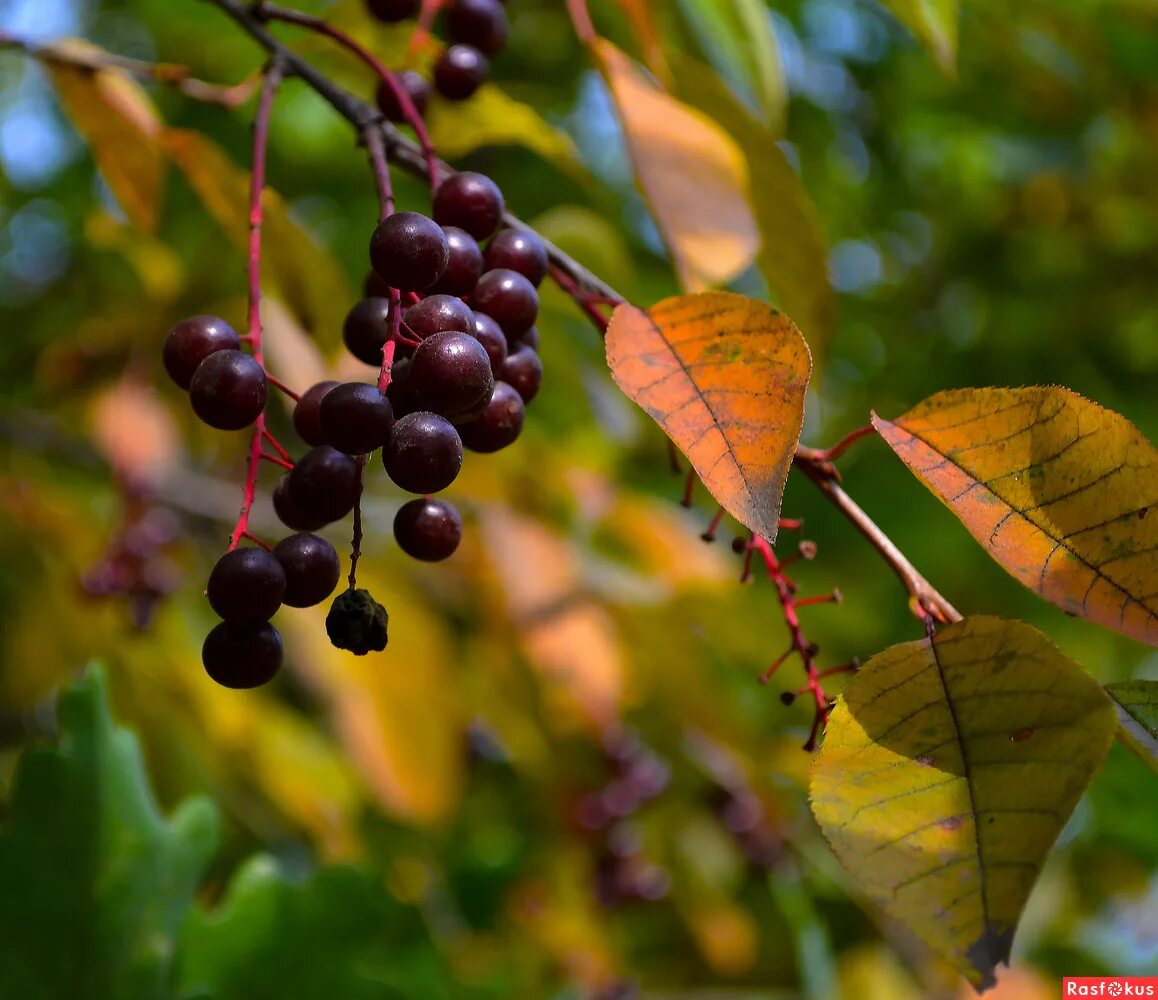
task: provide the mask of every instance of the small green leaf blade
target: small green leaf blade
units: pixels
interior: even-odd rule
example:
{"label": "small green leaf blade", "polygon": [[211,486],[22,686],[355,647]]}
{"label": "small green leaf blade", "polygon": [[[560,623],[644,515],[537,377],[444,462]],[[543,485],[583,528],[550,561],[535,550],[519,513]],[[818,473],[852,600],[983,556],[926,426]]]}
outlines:
{"label": "small green leaf blade", "polygon": [[1107,685],[1105,690],[1113,701],[1119,724],[1119,735],[1127,746],[1154,770],[1158,771],[1158,681],[1148,680],[1131,680]]}
{"label": "small green leaf blade", "polygon": [[883,0],[884,4],[916,37],[930,53],[941,68],[948,73],[953,72],[956,65],[958,5],[957,0]]}

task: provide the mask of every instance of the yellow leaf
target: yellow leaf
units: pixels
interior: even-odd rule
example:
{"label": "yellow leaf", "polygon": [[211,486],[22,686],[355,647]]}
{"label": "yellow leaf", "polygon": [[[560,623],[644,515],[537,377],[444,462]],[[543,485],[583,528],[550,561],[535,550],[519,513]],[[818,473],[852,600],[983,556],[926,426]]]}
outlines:
{"label": "yellow leaf", "polygon": [[956,0],[882,0],[902,23],[906,25],[930,52],[940,67],[947,72],[952,72],[956,62],[958,5]]}
{"label": "yellow leaf", "polygon": [[688,908],[687,919],[698,946],[705,959],[714,970],[725,976],[739,976],[749,971],[757,958],[759,947],[759,935],[755,920],[750,912],[741,906],[727,899],[719,899],[708,903],[694,904]]}
{"label": "yellow leaf", "polygon": [[1012,389],[969,389],[937,393],[894,422],[873,415],[875,428],[926,486],[948,505],[987,551],[1014,577],[1062,609],[1151,644],[1158,644],[1158,511],[1158,452],[1127,419],[1059,386]]}
{"label": "yellow leaf", "polygon": [[807,344],[789,319],[766,304],[729,292],[709,292],[663,300],[646,311],[627,304],[616,309],[605,336],[608,364],[619,387],[657,422],[687,457],[712,495],[732,516],[760,535],[775,540],[784,486],[803,424],[804,400],[812,363]]}
{"label": "yellow leaf", "polygon": [[[45,62],[64,109],[86,142],[111,191],[129,218],[141,229],[152,231],[156,225],[163,182],[165,161],[160,142],[162,126],[153,103],[142,87],[123,72],[115,70],[90,70],[45,57]],[[66,54],[71,50],[91,51],[93,47],[77,40],[66,40],[53,45],[53,50]]]}
{"label": "yellow leaf", "polygon": [[[327,367],[316,345],[277,298],[266,295],[262,302],[263,344],[266,360],[271,371],[291,388],[300,393],[327,377]],[[292,412],[294,400],[278,392],[288,412]]]}
{"label": "yellow leaf", "polygon": [[1113,710],[1098,684],[1040,633],[1024,623],[977,616],[944,628],[934,638],[897,645],[871,659],[846,685],[831,719],[810,779],[812,811],[841,862],[872,900],[951,961],[976,987],[992,986],[997,963],[1007,962],[1015,928],[1046,855],[1109,748],[1115,727]]}
{"label": "yellow leaf", "polygon": [[640,186],[651,207],[685,289],[694,292],[731,280],[751,265],[761,240],[748,201],[749,181],[746,160],[734,141],[712,120],[661,91],[613,44],[598,38],[592,46],[617,107]]}
{"label": "yellow leaf", "polygon": [[1107,685],[1106,690],[1113,702],[1120,726],[1119,735],[1127,746],[1154,770],[1158,770],[1158,681],[1148,680],[1133,680]]}

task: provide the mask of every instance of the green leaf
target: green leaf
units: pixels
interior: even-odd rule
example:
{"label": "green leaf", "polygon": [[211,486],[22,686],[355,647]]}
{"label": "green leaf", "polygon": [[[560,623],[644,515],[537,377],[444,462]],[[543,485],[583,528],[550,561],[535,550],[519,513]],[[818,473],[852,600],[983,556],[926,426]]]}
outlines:
{"label": "green leaf", "polygon": [[952,962],[977,988],[992,986],[997,963],[1007,962],[1017,922],[1050,848],[1109,749],[1116,726],[1112,706],[1099,685],[1037,630],[1021,622],[976,616],[944,628],[934,638],[897,645],[872,658],[847,684],[828,724],[824,744],[812,770],[810,785],[813,812],[840,861],[871,899]]}
{"label": "green leaf", "polygon": [[26,751],[16,771],[8,822],[0,834],[0,996],[32,1000],[168,999],[176,936],[217,839],[217,813],[206,799],[188,800],[169,821],[162,817],[148,785],[136,737],[115,726],[110,716],[103,673],[96,668],[59,697],[60,746]]}
{"label": "green leaf", "polygon": [[1158,681],[1146,680],[1133,680],[1106,685],[1106,690],[1113,702],[1119,721],[1119,734],[1125,744],[1153,769],[1158,771]]}
{"label": "green leaf", "polygon": [[905,24],[929,51],[942,69],[949,73],[954,71],[956,59],[958,7],[957,0],[881,0],[903,24]]}

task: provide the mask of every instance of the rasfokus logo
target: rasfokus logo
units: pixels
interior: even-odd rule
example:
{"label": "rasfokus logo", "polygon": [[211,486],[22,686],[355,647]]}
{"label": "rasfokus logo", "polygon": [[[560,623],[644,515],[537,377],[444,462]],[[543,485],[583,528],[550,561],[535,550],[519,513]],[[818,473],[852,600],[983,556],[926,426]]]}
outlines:
{"label": "rasfokus logo", "polygon": [[1063,980],[1063,997],[1158,997],[1158,977],[1068,977]]}

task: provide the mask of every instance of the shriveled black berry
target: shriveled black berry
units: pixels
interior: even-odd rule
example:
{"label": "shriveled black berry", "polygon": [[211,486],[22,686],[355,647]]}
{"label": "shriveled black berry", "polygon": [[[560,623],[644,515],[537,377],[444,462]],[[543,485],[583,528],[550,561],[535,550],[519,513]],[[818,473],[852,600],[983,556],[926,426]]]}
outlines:
{"label": "shriveled black berry", "polygon": [[389,335],[389,301],[388,297],[367,297],[357,302],[346,316],[343,326],[343,341],[352,355],[364,363],[377,366],[382,362],[382,349]]}
{"label": "shriveled black berry", "polygon": [[454,426],[442,416],[426,411],[418,411],[401,418],[396,423],[389,443],[382,451],[383,463],[389,477],[400,488],[412,493],[427,494],[438,492],[451,484],[459,473],[463,459],[462,442]]}
{"label": "shriveled black berry", "polygon": [[366,6],[369,13],[378,20],[388,23],[394,23],[415,17],[418,13],[421,5],[421,0],[365,0]]}
{"label": "shriveled black berry", "polygon": [[315,605],[326,599],[336,587],[340,577],[340,562],[336,549],[326,540],[311,533],[297,533],[281,540],[273,549],[273,554],[282,566],[285,576],[284,604],[291,607],[306,607]]}
{"label": "shriveled black berry", "polygon": [[395,358],[391,370],[391,379],[386,394],[391,403],[395,419],[399,418],[422,408],[417,398],[412,381],[409,376],[411,362],[408,357]]}
{"label": "shriveled black berry", "polygon": [[539,286],[548,273],[549,263],[547,252],[543,240],[536,234],[527,230],[505,229],[496,234],[487,247],[484,258],[487,271],[502,268],[513,270],[523,274],[535,287]]}
{"label": "shriveled black berry", "polygon": [[316,514],[308,514],[297,507],[289,486],[289,475],[288,473],[279,480],[272,493],[272,502],[278,518],[285,526],[297,531],[310,531],[318,529],[328,523],[326,519]]}
{"label": "shriveled black berry", "polygon": [[453,42],[472,45],[484,53],[491,55],[498,53],[505,46],[509,32],[509,22],[500,0],[452,0],[445,16],[445,24],[448,37]]}
{"label": "shriveled black berry", "polygon": [[462,229],[478,240],[488,237],[499,227],[504,209],[504,199],[498,186],[488,177],[477,172],[465,171],[453,175],[442,182],[436,191],[433,202],[433,216],[440,225],[454,226]]}
{"label": "shriveled black berry", "polygon": [[267,622],[253,623],[240,623],[224,621],[210,631],[203,644],[202,661],[208,675],[217,683],[228,688],[241,689],[253,688],[267,683],[276,675],[282,663],[283,649],[281,638],[277,630]]}
{"label": "shriveled black berry", "polygon": [[350,456],[328,445],[313,448],[297,461],[287,477],[286,486],[291,504],[305,518],[326,524],[343,518],[351,512],[359,494],[359,480],[356,463]]}
{"label": "shriveled black berry", "polygon": [[326,618],[326,629],[331,642],[335,647],[353,652],[357,655],[365,655],[371,651],[383,651],[388,643],[388,614],[383,606],[377,602],[366,589],[348,589],[336,597]]}
{"label": "shriveled black berry", "polygon": [[292,418],[295,429],[301,439],[310,445],[315,446],[326,443],[319,421],[319,407],[323,398],[340,383],[331,380],[317,383],[300,396],[294,407]]}
{"label": "shriveled black berry", "polygon": [[452,555],[459,545],[462,535],[462,524],[460,516],[454,506],[444,500],[419,498],[409,501],[400,508],[394,519],[393,531],[400,548],[413,558],[425,561],[440,561]]}
{"label": "shriveled black berry", "polygon": [[350,382],[337,386],[324,397],[319,409],[319,419],[325,441],[340,451],[353,455],[367,454],[382,446],[389,438],[394,419],[390,402],[375,385],[359,382]]}
{"label": "shriveled black berry", "polygon": [[506,338],[498,324],[490,316],[477,311],[474,315],[474,324],[472,334],[482,345],[487,352],[491,362],[492,371],[496,376],[508,353],[508,347]]}
{"label": "shriveled black berry", "polygon": [[406,309],[403,319],[407,331],[420,340],[424,340],[436,333],[450,331],[468,332],[473,328],[474,319],[472,311],[460,298],[447,294],[432,294]]}
{"label": "shriveled black berry", "polygon": [[486,408],[469,422],[459,425],[458,430],[465,447],[475,452],[492,453],[508,446],[516,440],[523,426],[525,411],[523,399],[513,387],[502,381],[497,381],[491,399]]}
{"label": "shriveled black berry", "polygon": [[485,55],[471,45],[455,44],[447,48],[436,63],[433,72],[435,88],[445,98],[456,101],[469,99],[487,79],[489,75],[489,65]]}
{"label": "shriveled black berry", "polygon": [[415,212],[396,212],[380,222],[371,238],[369,250],[370,262],[376,273],[392,287],[405,291],[421,291],[430,287],[443,275],[449,259],[449,246],[441,227],[429,217]]}
{"label": "shriveled black berry", "polygon": [[430,292],[464,296],[468,295],[473,289],[484,269],[483,254],[476,239],[464,230],[455,226],[443,226],[448,241],[449,255],[447,267],[442,276],[431,288]]}
{"label": "shriveled black berry", "polygon": [[262,367],[251,355],[239,350],[221,350],[209,355],[197,367],[190,382],[189,397],[194,411],[200,419],[210,426],[222,430],[236,430],[251,425],[263,411],[267,401],[268,388],[266,375]]}
{"label": "shriveled black berry", "polygon": [[274,615],[282,602],[286,585],[286,578],[280,562],[268,551],[262,548],[246,547],[227,552],[220,557],[210,574],[207,587],[207,594],[210,605],[221,618],[228,621],[266,621]]}
{"label": "shriveled black berry", "polygon": [[510,340],[515,339],[533,325],[538,315],[539,303],[537,290],[522,273],[505,268],[486,271],[480,278],[471,297],[471,305],[494,318]]}
{"label": "shriveled black berry", "polygon": [[[163,345],[162,359],[167,372],[174,382],[183,389],[188,389],[195,370],[203,360],[217,351],[240,348],[240,339],[233,327],[219,317],[208,315],[196,315],[181,321],[170,330]],[[481,274],[481,252],[478,263]]]}
{"label": "shriveled black berry", "polygon": [[539,391],[542,379],[542,365],[537,353],[529,346],[522,346],[510,354],[500,369],[499,378],[513,386],[525,402],[529,403]]}
{"label": "shriveled black berry", "polygon": [[[431,86],[420,74],[412,70],[407,70],[395,75],[395,80],[406,94],[420,117],[424,115],[431,92]],[[376,101],[379,109],[388,120],[401,124],[407,120],[401,104],[393,88],[383,80],[377,86]]]}
{"label": "shriveled black berry", "polygon": [[424,408],[453,421],[470,417],[486,406],[495,385],[489,356],[482,344],[467,332],[450,331],[435,334],[422,342],[412,358],[409,375],[416,395]]}

